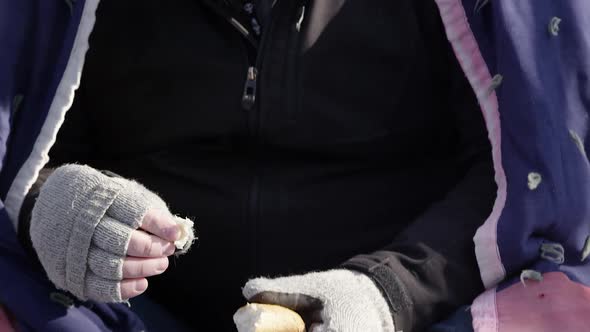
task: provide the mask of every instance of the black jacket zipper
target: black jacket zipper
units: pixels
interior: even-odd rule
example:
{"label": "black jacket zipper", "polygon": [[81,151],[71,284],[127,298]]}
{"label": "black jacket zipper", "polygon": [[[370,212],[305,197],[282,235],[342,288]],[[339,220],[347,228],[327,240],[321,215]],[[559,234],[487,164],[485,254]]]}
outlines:
{"label": "black jacket zipper", "polygon": [[260,95],[260,89],[258,88],[260,71],[263,63],[269,38],[272,36],[274,27],[276,23],[276,11],[277,7],[274,7],[269,21],[267,26],[264,26],[262,36],[260,43],[256,49],[256,58],[254,66],[249,67],[247,74],[242,101],[244,107],[249,113],[249,128],[252,139],[252,148],[254,155],[252,159],[252,167],[253,175],[248,200],[249,205],[248,216],[249,222],[251,229],[249,233],[251,238],[252,244],[251,252],[252,258],[252,273],[257,275],[264,263],[259,260],[260,244],[258,240],[260,219],[261,173],[260,154],[262,142],[262,138],[260,135],[260,126],[261,107],[260,100],[256,98]]}
{"label": "black jacket zipper", "polygon": [[259,251],[257,238],[258,236],[258,224],[257,220],[260,214],[259,208],[260,202],[260,163],[259,159],[260,145],[263,143],[259,134],[260,128],[260,115],[261,109],[259,100],[260,90],[258,87],[260,70],[264,60],[264,56],[269,38],[273,34],[273,30],[276,24],[276,15],[277,5],[273,7],[270,19],[267,25],[263,27],[262,38],[260,42],[253,38],[249,30],[234,17],[231,10],[227,7],[217,2],[210,0],[203,0],[208,6],[225,19],[235,28],[256,51],[256,59],[254,65],[250,65],[247,70],[242,97],[242,107],[249,112],[248,117],[248,126],[251,139],[251,150],[253,154],[252,163],[253,177],[248,195],[248,210],[246,219],[250,229],[248,233],[251,245],[252,269],[251,273],[254,274],[259,270],[260,264],[257,260],[257,254]]}

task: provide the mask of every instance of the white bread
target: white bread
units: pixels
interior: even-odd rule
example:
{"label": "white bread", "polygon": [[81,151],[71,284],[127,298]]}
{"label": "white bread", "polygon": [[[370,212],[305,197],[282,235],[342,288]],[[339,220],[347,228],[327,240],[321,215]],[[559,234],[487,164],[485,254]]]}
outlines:
{"label": "white bread", "polygon": [[233,319],[239,332],[305,332],[305,323],[299,314],[287,308],[276,305],[260,304],[252,303],[242,307],[234,314]]}
{"label": "white bread", "polygon": [[189,219],[181,218],[176,216],[174,219],[180,229],[180,235],[178,240],[174,242],[177,249],[182,250],[188,250],[187,245],[190,246],[194,239],[194,233],[193,229],[194,223]]}

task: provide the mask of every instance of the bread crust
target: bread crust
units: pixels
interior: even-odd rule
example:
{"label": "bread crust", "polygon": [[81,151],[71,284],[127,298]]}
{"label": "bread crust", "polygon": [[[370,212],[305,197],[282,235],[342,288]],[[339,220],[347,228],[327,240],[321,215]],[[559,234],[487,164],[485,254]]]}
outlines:
{"label": "bread crust", "polygon": [[233,317],[239,332],[306,332],[305,323],[299,314],[294,311],[284,307],[276,305],[264,304],[250,303],[237,310]]}

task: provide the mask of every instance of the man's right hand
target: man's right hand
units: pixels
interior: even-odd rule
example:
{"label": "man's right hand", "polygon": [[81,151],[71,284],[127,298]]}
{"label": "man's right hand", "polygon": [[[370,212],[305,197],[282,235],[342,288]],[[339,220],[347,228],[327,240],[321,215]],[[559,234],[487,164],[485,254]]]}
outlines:
{"label": "man's right hand", "polygon": [[[32,212],[30,233],[34,248],[49,278],[58,288],[66,290],[82,300],[90,299],[103,302],[120,302],[143,293],[147,288],[147,277],[163,273],[168,266],[168,256],[174,253],[176,241],[181,233],[176,217],[171,214],[162,199],[136,182],[103,174],[87,166],[67,165],[55,170],[42,187]],[[186,251],[192,242],[192,229],[189,229],[189,240],[182,250]]]}
{"label": "man's right hand", "polygon": [[147,289],[148,283],[146,278],[152,276],[162,274],[168,267],[169,262],[167,256],[174,254],[176,248],[174,242],[180,237],[180,232],[177,224],[168,216],[155,210],[151,210],[144,218],[139,230],[134,230],[131,235],[126,255],[123,261],[122,272],[123,279],[120,285],[120,290],[122,299],[126,300],[141,294]]}

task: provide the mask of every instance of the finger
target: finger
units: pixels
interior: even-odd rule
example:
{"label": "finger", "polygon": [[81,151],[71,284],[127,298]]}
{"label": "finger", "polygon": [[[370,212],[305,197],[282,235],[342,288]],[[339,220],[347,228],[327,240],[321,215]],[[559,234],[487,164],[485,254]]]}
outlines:
{"label": "finger", "polygon": [[95,274],[91,271],[87,271],[85,281],[85,291],[84,297],[100,302],[120,302],[122,299],[120,291],[120,282],[106,279],[99,276]]}
{"label": "finger", "polygon": [[256,303],[275,304],[291,309],[295,311],[300,315],[307,326],[323,322],[321,315],[321,312],[323,308],[323,304],[320,300],[310,296],[302,294],[295,294],[283,293],[266,291],[257,294],[248,301]]}
{"label": "finger", "polygon": [[302,317],[307,326],[311,325],[311,327],[316,326],[320,327],[323,322],[324,322],[321,313],[322,313],[321,309],[319,310],[314,310],[302,312],[300,314]]}
{"label": "finger", "polygon": [[123,263],[122,272],[124,279],[137,278],[141,278],[148,277],[161,274],[168,268],[169,262],[167,257],[155,258],[144,258],[126,257]]}
{"label": "finger", "polygon": [[130,237],[134,229],[129,226],[105,215],[102,220],[97,225],[94,232],[92,240],[93,244],[102,249],[116,255],[125,256],[125,252],[128,246],[128,242],[130,241]]}
{"label": "finger", "polygon": [[322,303],[319,299],[303,294],[293,294],[277,292],[265,291],[253,296],[249,301],[253,302],[271,304],[277,304],[291,309],[295,311],[320,310],[324,307]]}
{"label": "finger", "polygon": [[140,227],[143,218],[150,209],[158,209],[163,211],[167,211],[167,207],[164,201],[155,194],[143,186],[135,182],[116,177],[111,179],[124,187],[119,192],[117,197],[110,206],[107,211],[107,215],[136,229]]}
{"label": "finger", "polygon": [[97,247],[91,246],[89,250],[88,259],[88,265],[91,271],[97,275],[108,280],[119,281],[123,279],[122,267],[123,263],[123,257],[116,255],[114,255]]}
{"label": "finger", "polygon": [[142,231],[137,230],[132,232],[127,251],[127,256],[148,258],[153,257],[160,257],[172,255],[175,251],[175,247],[174,243],[165,240],[153,235],[148,234]]}
{"label": "finger", "polygon": [[270,304],[277,304],[298,312],[309,311],[320,311],[323,307],[322,301],[310,296],[302,294],[293,294],[265,291],[255,295],[249,300],[250,302]]}
{"label": "finger", "polygon": [[161,238],[172,242],[176,241],[180,236],[180,229],[170,214],[159,210],[150,210],[144,218],[140,228]]}
{"label": "finger", "polygon": [[146,291],[148,287],[148,281],[144,277],[139,279],[126,279],[121,282],[120,287],[121,299],[126,300],[140,295]]}

